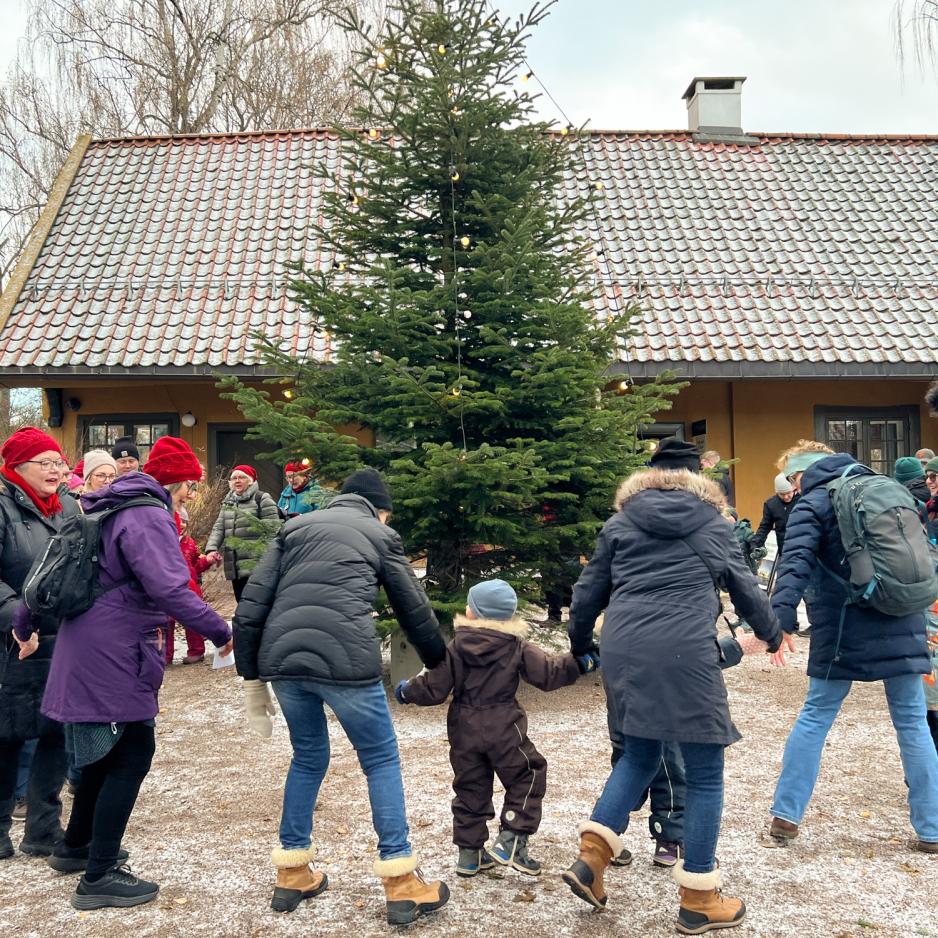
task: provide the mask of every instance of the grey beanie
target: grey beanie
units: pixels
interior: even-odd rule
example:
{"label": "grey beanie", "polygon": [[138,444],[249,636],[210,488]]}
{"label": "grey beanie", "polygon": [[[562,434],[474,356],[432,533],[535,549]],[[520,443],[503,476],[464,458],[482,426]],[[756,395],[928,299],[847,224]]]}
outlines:
{"label": "grey beanie", "polygon": [[515,590],[505,581],[498,578],[478,583],[469,590],[468,597],[468,606],[476,616],[483,619],[502,620],[510,620],[515,614],[517,607],[517,596]]}
{"label": "grey beanie", "polygon": [[791,483],[784,473],[780,473],[775,476],[774,482],[774,486],[776,494],[786,494],[793,491],[793,487]]}

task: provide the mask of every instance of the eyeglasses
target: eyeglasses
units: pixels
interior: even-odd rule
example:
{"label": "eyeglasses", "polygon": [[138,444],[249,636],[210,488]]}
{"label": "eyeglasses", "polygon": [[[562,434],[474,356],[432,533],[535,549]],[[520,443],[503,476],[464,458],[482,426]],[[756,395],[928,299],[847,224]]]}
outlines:
{"label": "eyeglasses", "polygon": [[194,492],[198,491],[200,483],[197,481],[190,481],[186,483],[188,492]]}
{"label": "eyeglasses", "polygon": [[926,472],[925,477],[926,481],[931,482],[938,481],[938,473],[934,472]]}
{"label": "eyeglasses", "polygon": [[25,463],[35,464],[39,466],[43,472],[56,471],[61,472],[68,468],[68,466],[66,462],[62,460],[50,460],[26,460]]}
{"label": "eyeglasses", "polygon": [[89,477],[94,480],[109,483],[114,481],[117,477],[116,473],[95,472]]}

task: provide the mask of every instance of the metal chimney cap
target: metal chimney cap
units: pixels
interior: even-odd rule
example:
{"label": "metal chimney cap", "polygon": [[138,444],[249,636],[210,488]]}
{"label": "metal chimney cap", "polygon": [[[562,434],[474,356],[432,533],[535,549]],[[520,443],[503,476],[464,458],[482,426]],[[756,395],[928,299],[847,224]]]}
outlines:
{"label": "metal chimney cap", "polygon": [[704,82],[704,91],[721,91],[738,90],[746,80],[746,76],[697,76],[692,79],[687,89],[682,96],[682,100],[690,100],[697,92],[697,82]]}

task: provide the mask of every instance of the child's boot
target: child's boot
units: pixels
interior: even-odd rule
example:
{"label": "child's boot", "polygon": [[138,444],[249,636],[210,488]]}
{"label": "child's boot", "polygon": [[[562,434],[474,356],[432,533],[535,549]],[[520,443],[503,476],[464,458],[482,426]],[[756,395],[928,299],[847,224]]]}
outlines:
{"label": "child's boot", "polygon": [[460,847],[456,868],[457,875],[467,878],[474,876],[481,872],[492,869],[495,864],[491,855],[483,848],[470,848]]}
{"label": "child's boot", "polygon": [[441,908],[447,903],[450,893],[445,883],[438,881],[426,882],[416,868],[416,861],[414,857],[408,856],[375,861],[374,869],[377,876],[382,879],[386,897],[388,923],[394,925],[408,925],[414,922],[420,917]]}
{"label": "child's boot", "polygon": [[563,872],[562,877],[576,895],[596,908],[601,910],[605,908],[607,899],[603,884],[603,876],[613,857],[622,853],[623,846],[620,837],[611,829],[592,821],[581,823],[578,829],[580,836],[580,850],[578,858],[569,869]]}
{"label": "child's boot", "polygon": [[328,880],[325,873],[312,870],[310,864],[315,852],[313,847],[305,849],[286,850],[278,847],[272,851],[271,858],[277,869],[276,884],[271,902],[271,908],[277,912],[293,912],[301,902],[317,896],[327,888]]}
{"label": "child's boot", "polygon": [[736,927],[742,923],[746,914],[746,906],[741,899],[723,897],[720,888],[721,880],[719,869],[706,873],[695,873],[684,871],[684,860],[678,860],[672,872],[675,881],[679,884],[680,906],[676,927],[680,933],[693,935],[702,934],[711,930]]}
{"label": "child's boot", "polygon": [[492,848],[491,856],[494,861],[502,865],[511,867],[523,873],[530,875],[540,875],[541,867],[539,863],[528,855],[527,848],[528,835],[514,832],[506,828],[501,831]]}

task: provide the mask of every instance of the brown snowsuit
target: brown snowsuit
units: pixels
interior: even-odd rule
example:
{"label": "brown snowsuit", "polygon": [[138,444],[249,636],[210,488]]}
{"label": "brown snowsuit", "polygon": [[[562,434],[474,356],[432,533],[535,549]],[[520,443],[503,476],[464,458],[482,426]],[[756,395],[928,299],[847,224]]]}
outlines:
{"label": "brown snowsuit", "polygon": [[494,773],[506,788],[500,827],[530,835],[538,829],[546,786],[546,761],[527,737],[527,714],[515,698],[520,678],[546,692],[574,683],[580,674],[573,654],[550,656],[523,639],[528,627],[520,620],[469,619],[458,615],[455,621],[455,638],[448,644],[445,660],[428,672],[408,682],[403,689],[406,702],[425,706],[442,704],[452,691],[453,696],[447,719],[451,763],[454,771],[454,843],[460,847],[480,849],[488,838],[487,822],[496,815],[492,801]]}

